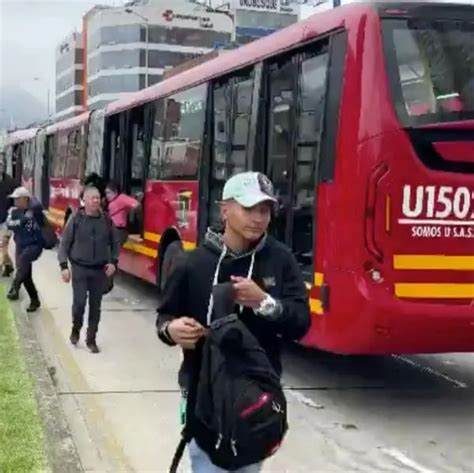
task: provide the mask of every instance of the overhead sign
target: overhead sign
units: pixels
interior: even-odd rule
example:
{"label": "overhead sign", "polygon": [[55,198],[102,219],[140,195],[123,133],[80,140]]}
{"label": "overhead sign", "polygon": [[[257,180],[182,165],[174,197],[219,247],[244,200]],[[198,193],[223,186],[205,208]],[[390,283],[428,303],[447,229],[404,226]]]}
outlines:
{"label": "overhead sign", "polygon": [[235,9],[261,11],[279,13],[284,13],[297,14],[297,8],[295,0],[234,0],[234,5]]}
{"label": "overhead sign", "polygon": [[214,25],[209,17],[205,16],[200,16],[193,14],[187,14],[177,13],[170,9],[164,11],[162,15],[165,20],[166,21],[171,23],[175,20],[182,20],[187,21],[198,22],[200,27],[207,29],[212,29]]}

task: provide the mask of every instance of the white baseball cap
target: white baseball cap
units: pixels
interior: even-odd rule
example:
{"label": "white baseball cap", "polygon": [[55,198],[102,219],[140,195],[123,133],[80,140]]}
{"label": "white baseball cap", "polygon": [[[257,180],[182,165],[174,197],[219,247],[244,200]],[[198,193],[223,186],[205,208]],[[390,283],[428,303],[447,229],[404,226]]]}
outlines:
{"label": "white baseball cap", "polygon": [[225,201],[233,200],[245,208],[251,208],[263,202],[277,203],[272,182],[264,174],[256,172],[247,172],[237,174],[228,180],[225,185],[223,191],[222,200]]}
{"label": "white baseball cap", "polygon": [[19,198],[25,197],[26,198],[31,198],[31,195],[28,189],[24,187],[19,187],[14,190],[14,191],[9,197],[14,199]]}

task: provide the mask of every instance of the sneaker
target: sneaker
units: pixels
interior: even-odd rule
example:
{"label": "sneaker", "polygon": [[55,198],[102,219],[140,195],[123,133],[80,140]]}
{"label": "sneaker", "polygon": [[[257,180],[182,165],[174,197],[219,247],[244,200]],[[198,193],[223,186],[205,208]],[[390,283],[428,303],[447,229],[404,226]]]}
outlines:
{"label": "sneaker", "polygon": [[19,291],[16,290],[12,288],[7,295],[7,298],[11,301],[18,301],[19,299]]}
{"label": "sneaker", "polygon": [[100,353],[100,350],[95,341],[88,341],[86,345],[87,345],[87,347],[91,353],[96,354]]}
{"label": "sneaker", "polygon": [[80,330],[77,328],[73,328],[71,332],[70,339],[71,344],[75,346],[76,346],[80,339]]}
{"label": "sneaker", "polygon": [[10,276],[14,271],[13,267],[9,266],[10,265],[5,265],[3,269],[2,276],[2,277],[6,278],[10,277]]}
{"label": "sneaker", "polygon": [[31,302],[29,306],[26,310],[27,313],[32,313],[37,311],[41,306],[41,304],[39,300],[37,299],[33,299],[35,300],[31,300]]}

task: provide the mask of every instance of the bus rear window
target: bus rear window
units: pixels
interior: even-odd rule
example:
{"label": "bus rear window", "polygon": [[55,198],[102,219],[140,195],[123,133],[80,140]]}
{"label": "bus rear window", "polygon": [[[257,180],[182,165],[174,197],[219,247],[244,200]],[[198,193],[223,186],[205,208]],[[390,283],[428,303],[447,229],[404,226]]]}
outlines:
{"label": "bus rear window", "polygon": [[474,20],[454,20],[408,19],[383,19],[383,32],[388,73],[391,83],[392,93],[399,118],[405,126],[413,126],[474,118]]}

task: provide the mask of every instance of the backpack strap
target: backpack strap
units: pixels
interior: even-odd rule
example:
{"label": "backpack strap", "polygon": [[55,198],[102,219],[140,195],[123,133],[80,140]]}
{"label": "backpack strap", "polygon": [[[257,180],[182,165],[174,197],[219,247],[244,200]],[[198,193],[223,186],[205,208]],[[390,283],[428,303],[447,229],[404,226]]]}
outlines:
{"label": "backpack strap", "polygon": [[173,458],[169,473],[177,473],[179,465],[180,462],[182,458],[187,445],[189,441],[183,433]]}

